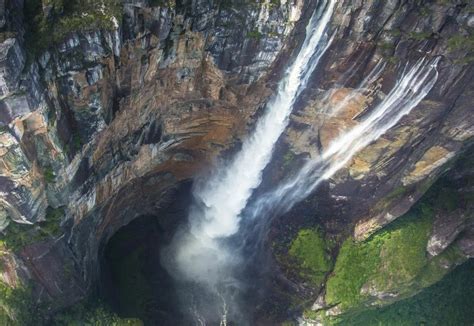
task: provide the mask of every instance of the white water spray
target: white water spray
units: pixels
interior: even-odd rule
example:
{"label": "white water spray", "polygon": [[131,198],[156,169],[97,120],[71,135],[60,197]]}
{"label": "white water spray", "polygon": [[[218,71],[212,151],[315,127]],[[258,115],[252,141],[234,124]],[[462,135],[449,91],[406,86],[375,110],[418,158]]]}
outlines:
{"label": "white water spray", "polygon": [[297,57],[287,71],[285,76],[279,84],[277,95],[268,105],[264,116],[258,121],[254,133],[244,142],[241,150],[234,158],[230,165],[226,167],[202,187],[195,192],[196,198],[206,206],[203,216],[196,221],[193,226],[192,232],[196,235],[204,234],[210,238],[226,237],[236,233],[239,226],[239,214],[246,204],[253,190],[260,184],[262,172],[270,160],[274,146],[288,123],[288,119],[296,99],[301,92],[306,87],[308,80],[328,45],[327,38],[324,32],[333,10],[336,1],[328,1],[327,6],[323,7],[313,15],[306,30],[307,36]]}
{"label": "white water spray", "polygon": [[375,106],[363,121],[334,140],[323,152],[320,157],[306,163],[297,175],[286,181],[273,191],[262,196],[252,205],[250,216],[257,218],[267,210],[276,209],[281,213],[289,210],[293,205],[306,197],[324,180],[328,179],[349,162],[355,154],[385,133],[391,128],[396,125],[401,118],[406,115],[421,102],[434,86],[438,78],[437,66],[439,58],[429,61],[424,57],[410,68],[406,67],[403,73],[391,91],[380,104]]}
{"label": "white water spray", "polygon": [[[238,262],[238,254],[229,251],[219,243],[219,240],[233,235],[239,230],[240,214],[245,207],[253,191],[261,182],[262,171],[270,161],[274,146],[287,124],[296,100],[305,88],[321,57],[332,42],[326,30],[336,4],[335,0],[321,1],[306,27],[306,36],[300,51],[280,82],[276,96],[267,104],[263,117],[257,122],[254,133],[244,141],[242,148],[229,165],[221,167],[211,179],[205,182],[198,182],[193,192],[196,202],[192,205],[189,219],[191,227],[178,233],[170,246],[164,253],[164,262],[171,274],[181,280],[195,282],[204,285],[211,291],[217,291],[217,285],[234,282],[232,275],[233,266]],[[222,307],[227,310],[225,298]]]}

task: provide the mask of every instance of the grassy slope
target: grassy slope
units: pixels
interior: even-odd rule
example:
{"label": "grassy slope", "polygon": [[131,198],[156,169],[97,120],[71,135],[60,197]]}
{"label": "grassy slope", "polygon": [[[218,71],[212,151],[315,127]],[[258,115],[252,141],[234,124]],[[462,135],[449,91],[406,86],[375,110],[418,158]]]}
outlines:
{"label": "grassy slope", "polygon": [[360,292],[364,286],[369,286],[379,292],[388,292],[401,289],[409,285],[428,263],[425,250],[431,228],[432,212],[427,208],[422,206],[374,235],[366,241],[357,243],[350,238],[343,243],[338,256],[334,271],[327,284],[327,292],[326,299],[329,304],[340,304],[341,308],[346,309],[355,307],[367,300],[367,296]]}
{"label": "grassy slope", "polygon": [[54,316],[54,319],[43,325],[64,326],[81,326],[85,325],[104,326],[143,326],[143,322],[137,319],[129,318],[119,318],[116,314],[111,312],[108,308],[99,302],[89,301],[74,306]]}
{"label": "grassy slope", "polygon": [[298,263],[301,277],[309,280],[316,285],[318,285],[323,281],[326,274],[331,269],[331,262],[327,243],[319,230],[307,229],[301,229],[292,243],[288,252],[291,257],[295,258]]}
{"label": "grassy slope", "polygon": [[474,324],[474,309],[472,309],[472,302],[474,302],[474,261],[471,260],[460,266],[444,278],[438,283],[424,290],[416,296],[410,298],[396,303],[387,307],[366,311],[351,317],[347,317],[339,322],[339,325],[366,326],[385,325],[389,326],[394,325],[400,326],[405,325],[457,325],[470,325]]}
{"label": "grassy slope", "polygon": [[[341,309],[356,312],[371,303],[380,303],[376,298],[371,298],[366,294],[367,290],[374,293],[398,293],[400,299],[410,296],[418,291],[439,281],[451,269],[444,269],[443,265],[453,265],[462,263],[465,259],[454,244],[438,256],[430,260],[426,253],[426,247],[433,220],[434,214],[447,214],[458,208],[466,208],[474,202],[473,192],[465,190],[473,183],[472,176],[468,176],[460,180],[444,177],[437,181],[414,208],[409,212],[375,234],[365,241],[356,244],[352,239],[347,239],[341,246],[336,262],[334,270],[327,283],[326,301],[330,304],[340,304]],[[472,163],[472,159],[468,157],[458,162],[462,171]]]}

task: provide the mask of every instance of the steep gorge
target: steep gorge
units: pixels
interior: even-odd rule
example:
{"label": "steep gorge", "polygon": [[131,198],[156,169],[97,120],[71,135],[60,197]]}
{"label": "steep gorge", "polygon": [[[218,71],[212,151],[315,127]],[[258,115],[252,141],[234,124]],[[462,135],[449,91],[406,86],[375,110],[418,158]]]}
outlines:
{"label": "steep gorge", "polygon": [[[10,0],[1,2],[1,64],[0,197],[2,307],[7,321],[23,324],[42,318],[47,322],[58,312],[98,291],[108,301],[106,268],[121,236],[146,229],[146,223],[158,225],[156,251],[170,243],[177,229],[187,221],[192,181],[206,179],[233,159],[257,127],[288,68],[301,51],[312,12],[333,1],[131,1],[33,1]],[[245,240],[242,252],[249,257],[242,279],[251,281],[241,300],[253,308],[249,324],[274,324],[297,321],[309,324],[328,324],[363,313],[370,307],[394,305],[441,280],[443,276],[474,255],[472,175],[474,19],[474,6],[468,1],[336,1],[326,33],[332,39],[296,101],[289,120],[262,175],[262,183],[250,186],[251,196],[243,215],[255,217],[240,223]],[[295,199],[280,191],[305,170],[309,162],[330,162],[338,163],[302,176],[289,193]],[[424,63],[413,75],[427,74],[425,79],[415,79],[403,93],[392,93],[398,83],[419,62]],[[376,122],[387,126],[379,135],[364,127],[377,111],[385,113]],[[403,95],[416,97],[419,88],[426,91],[398,117],[388,115],[395,108],[407,108]],[[362,142],[334,144],[346,135]],[[180,323],[168,312],[162,323]],[[149,324],[160,323],[134,314]],[[185,195],[175,196],[186,185]],[[363,130],[367,133],[352,134],[351,130]],[[317,176],[317,188],[309,184]],[[124,244],[151,246],[131,241]],[[258,201],[274,197],[263,205]]]}

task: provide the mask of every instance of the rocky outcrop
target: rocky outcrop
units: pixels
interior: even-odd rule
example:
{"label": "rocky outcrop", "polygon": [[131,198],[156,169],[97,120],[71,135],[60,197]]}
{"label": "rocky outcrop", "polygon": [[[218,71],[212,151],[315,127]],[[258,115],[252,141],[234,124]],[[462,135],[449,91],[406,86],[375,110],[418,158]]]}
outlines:
{"label": "rocky outcrop", "polygon": [[[23,48],[20,46],[19,41],[15,38],[7,38],[1,45],[0,49],[2,56],[0,59],[1,73],[0,86],[1,96],[6,97],[13,92],[17,90],[20,78],[20,75],[24,66],[25,60],[25,56]],[[14,110],[14,112],[10,109],[8,113],[17,115],[18,116],[24,112]],[[6,117],[1,120],[5,120],[8,118]]]}
{"label": "rocky outcrop", "polygon": [[459,235],[462,231],[466,229],[466,223],[468,223],[468,218],[462,210],[455,210],[449,214],[436,216],[433,227],[433,233],[430,238],[427,247],[427,251],[430,255],[434,256],[438,255],[448,247]]}
{"label": "rocky outcrop", "polygon": [[472,186],[473,173],[472,164],[473,155],[471,149],[467,153],[460,157],[457,163],[451,169],[444,178],[446,181],[444,185],[446,187],[439,199],[440,203],[444,198],[443,209],[436,214],[431,235],[427,247],[427,252],[431,255],[435,256],[441,253],[452,244],[455,243],[467,257],[472,257],[471,243],[473,239],[471,229],[473,228],[474,208],[474,204],[472,200],[472,195],[474,190]]}

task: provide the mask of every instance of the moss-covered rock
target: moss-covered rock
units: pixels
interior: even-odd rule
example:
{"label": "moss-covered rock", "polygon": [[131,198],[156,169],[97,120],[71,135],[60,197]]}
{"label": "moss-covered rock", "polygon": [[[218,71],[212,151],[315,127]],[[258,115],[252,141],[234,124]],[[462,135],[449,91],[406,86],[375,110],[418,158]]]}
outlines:
{"label": "moss-covered rock", "polygon": [[372,272],[380,263],[380,243],[376,242],[368,243],[355,243],[351,237],[343,243],[338,256],[333,274],[328,280],[327,287],[326,301],[330,304],[339,304],[343,307],[351,307],[356,305],[362,300],[362,296],[360,292],[363,286],[367,281]]}
{"label": "moss-covered rock", "polygon": [[320,230],[310,229],[301,229],[296,237],[292,242],[288,252],[291,257],[295,258],[299,265],[298,267],[300,276],[311,281],[315,285],[320,285],[323,281],[327,272],[331,269],[332,265],[328,244],[324,238]]}
{"label": "moss-covered rock", "polygon": [[56,208],[48,207],[46,211],[46,216],[45,220],[35,225],[12,223],[11,222],[0,237],[0,244],[6,247],[13,252],[17,252],[24,247],[28,245],[59,236],[61,232],[60,224],[65,212],[63,207]]}
{"label": "moss-covered rock", "polygon": [[427,288],[415,296],[401,301],[387,307],[375,309],[371,309],[351,316],[345,316],[336,322],[337,325],[364,326],[387,325],[471,325],[474,321],[474,311],[472,308],[472,301],[474,290],[474,279],[472,276],[474,269],[474,261],[470,261],[457,268],[438,283],[432,286]]}
{"label": "moss-covered rock", "polygon": [[143,322],[135,318],[121,318],[102,303],[91,300],[80,303],[71,308],[50,316],[40,304],[33,302],[31,294],[31,289],[28,285],[22,284],[12,287],[0,281],[0,325],[11,326],[24,326],[35,325],[39,326],[46,325],[69,326],[91,325],[122,326],[143,326]]}
{"label": "moss-covered rock", "polygon": [[32,300],[31,289],[28,285],[20,282],[13,286],[0,281],[0,324],[3,325],[15,326],[32,325],[42,325],[45,321],[42,314],[39,313],[40,307]]}
{"label": "moss-covered rock", "polygon": [[74,32],[89,31],[100,29],[107,30],[112,30],[118,28],[117,24],[121,21],[122,11],[122,6],[121,1],[115,0],[104,0],[100,1],[80,0],[67,1],[53,0],[27,0],[25,6],[25,15],[28,22],[27,44],[31,53],[38,54],[43,50],[53,45],[64,41],[67,35]]}
{"label": "moss-covered rock", "polygon": [[106,306],[99,302],[90,301],[79,304],[54,316],[50,322],[51,325],[62,326],[96,325],[119,326],[143,326],[143,322],[141,320],[134,318],[122,318],[109,310]]}
{"label": "moss-covered rock", "polygon": [[433,211],[429,206],[422,204],[403,217],[393,223],[388,227],[379,231],[365,241],[356,242],[351,238],[347,239],[341,247],[334,270],[327,282],[326,295],[326,304],[331,307],[337,306],[338,314],[356,312],[369,306],[377,305],[382,306],[412,295],[424,288],[438,281],[450,270],[465,259],[454,245],[437,257],[431,258],[426,254],[426,248],[431,230],[433,218]]}

